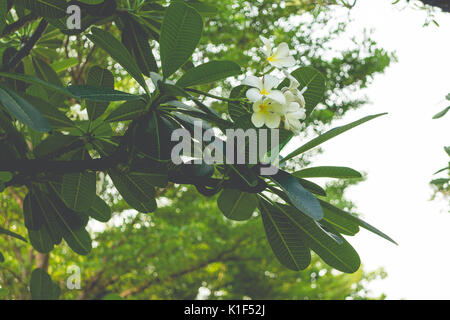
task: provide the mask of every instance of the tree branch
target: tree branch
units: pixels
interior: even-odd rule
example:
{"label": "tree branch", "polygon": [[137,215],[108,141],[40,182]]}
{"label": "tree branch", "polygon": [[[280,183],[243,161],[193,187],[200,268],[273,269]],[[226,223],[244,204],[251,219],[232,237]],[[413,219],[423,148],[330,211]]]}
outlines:
{"label": "tree branch", "polygon": [[0,36],[2,38],[7,36],[23,27],[37,19],[38,17],[32,13],[24,16],[20,19],[11,24],[7,25]]}
{"label": "tree branch", "polygon": [[48,22],[46,20],[42,19],[33,34],[25,43],[21,48],[10,60],[8,64],[4,67],[4,71],[14,70],[17,65],[19,64],[22,59],[26,57],[30,53],[34,46],[42,36],[48,26]]}

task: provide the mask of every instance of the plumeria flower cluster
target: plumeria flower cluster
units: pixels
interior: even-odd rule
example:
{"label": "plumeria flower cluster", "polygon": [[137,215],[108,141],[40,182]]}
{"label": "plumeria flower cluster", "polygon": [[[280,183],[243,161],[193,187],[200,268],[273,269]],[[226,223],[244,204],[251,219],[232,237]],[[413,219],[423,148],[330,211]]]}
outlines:
{"label": "plumeria flower cluster", "polygon": [[280,123],[284,122],[284,128],[298,134],[301,129],[301,120],[306,119],[305,106],[305,101],[303,94],[307,88],[300,91],[298,88],[301,84],[285,69],[295,65],[295,61],[294,57],[290,55],[287,43],[282,43],[274,49],[271,41],[261,36],[264,47],[263,51],[266,56],[266,62],[278,69],[281,69],[283,73],[289,81],[290,85],[279,90],[277,88],[280,83],[280,79],[269,74],[265,74],[261,78],[251,75],[244,80],[243,84],[253,87],[246,92],[246,96],[253,104],[252,123],[258,128],[264,125],[271,129],[280,127]]}

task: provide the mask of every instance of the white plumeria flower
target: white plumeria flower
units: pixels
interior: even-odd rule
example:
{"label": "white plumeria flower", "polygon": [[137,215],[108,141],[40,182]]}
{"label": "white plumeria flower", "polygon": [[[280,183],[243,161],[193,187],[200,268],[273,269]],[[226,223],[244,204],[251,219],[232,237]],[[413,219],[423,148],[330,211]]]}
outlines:
{"label": "white plumeria flower", "polygon": [[282,104],[286,103],[284,94],[279,90],[273,90],[273,88],[277,86],[279,82],[279,79],[273,76],[269,75],[265,75],[262,79],[254,76],[248,76],[243,82],[243,84],[253,87],[246,92],[246,95],[249,100],[253,102],[256,102],[265,98],[268,98],[278,102],[278,103]]}
{"label": "white plumeria flower", "polygon": [[284,42],[279,45],[273,50],[273,47],[271,43],[266,37],[260,36],[261,41],[264,43],[265,48],[264,52],[267,57],[266,59],[269,63],[275,67],[280,68],[286,68],[294,66],[296,62],[293,56],[291,56],[289,52],[289,48],[288,44]]}
{"label": "white plumeria flower", "polygon": [[284,126],[286,130],[289,130],[295,133],[299,133],[301,129],[301,124],[300,120],[304,120],[306,118],[306,114],[304,108],[298,103],[297,98],[292,92],[286,90],[285,95],[286,99],[286,103],[283,107]]}
{"label": "white plumeria flower", "polygon": [[265,124],[269,128],[273,129],[278,127],[280,123],[281,119],[280,113],[282,110],[282,105],[273,100],[269,99],[260,100],[256,101],[253,105],[253,109],[254,113],[252,115],[251,120],[253,124],[257,127],[261,127]]}
{"label": "white plumeria flower", "polygon": [[296,101],[300,106],[300,108],[305,108],[306,104],[303,94],[307,89],[306,85],[302,90],[297,90],[300,85],[300,84],[297,79],[290,74],[290,73],[285,70],[283,70],[283,72],[290,82],[290,86],[288,87],[283,88],[282,91],[285,95],[286,97],[286,92],[288,92],[292,93],[294,101]]}

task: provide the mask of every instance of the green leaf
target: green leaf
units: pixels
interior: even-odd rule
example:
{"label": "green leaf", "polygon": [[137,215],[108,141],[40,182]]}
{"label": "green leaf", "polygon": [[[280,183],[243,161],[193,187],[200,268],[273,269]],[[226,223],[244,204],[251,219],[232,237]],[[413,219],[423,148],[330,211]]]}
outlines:
{"label": "green leaf", "polygon": [[88,215],[94,219],[101,222],[108,222],[111,218],[111,209],[106,202],[101,199],[100,197],[96,196],[95,195],[93,203],[87,212]]}
{"label": "green leaf", "polygon": [[450,106],[448,106],[448,107],[441,111],[435,115],[434,114],[433,119],[437,119],[442,117],[446,115],[446,113],[450,110]]}
{"label": "green leaf", "polygon": [[253,213],[257,206],[258,202],[256,195],[251,193],[243,192],[239,190],[235,189],[224,189],[221,193],[217,201],[218,207],[226,217],[232,220],[241,221],[247,220],[251,218]]}
{"label": "green leaf", "polygon": [[297,271],[306,269],[310,265],[311,259],[310,250],[305,245],[297,227],[293,224],[282,214],[267,202],[262,199],[259,203],[260,211],[268,241],[276,257],[283,265],[292,270]]}
{"label": "green leaf", "polygon": [[157,64],[151,48],[149,44],[149,39],[144,30],[137,22],[128,15],[124,15],[123,17],[125,21],[125,27],[122,33],[122,42],[128,49],[135,59],[142,73],[148,77],[150,76],[150,72],[158,72]]}
{"label": "green leaf", "polygon": [[313,148],[341,134],[345,132],[366,122],[386,114],[386,113],[379,114],[368,116],[353,122],[346,125],[334,128],[308,142],[294,151],[289,154],[289,155],[282,159],[281,164],[292,158]]}
{"label": "green leaf", "polygon": [[[94,200],[96,193],[96,174],[93,172],[81,172],[77,173],[72,173],[64,174],[62,182],[61,196],[67,206],[71,209],[77,212],[84,212],[90,208]],[[76,154],[76,159],[84,160],[88,158],[90,159],[89,155],[87,155],[87,151],[84,150]]]}
{"label": "green leaf", "polygon": [[66,96],[72,96],[72,94],[64,87],[52,84],[34,76],[16,73],[12,73],[0,72],[0,76],[12,79],[19,80],[24,82],[41,86],[45,87],[45,88],[54,90]]}
{"label": "green leaf", "polygon": [[112,180],[116,188],[128,204],[133,208],[143,213],[149,213],[156,210],[155,190],[148,178],[141,176],[132,176],[121,173],[115,169],[108,170],[108,174]]}
{"label": "green leaf", "polygon": [[325,78],[320,72],[315,69],[311,67],[301,67],[292,72],[291,75],[297,79],[300,83],[299,90],[302,90],[305,86],[307,89],[303,94],[306,104],[306,112],[307,116],[311,113],[318,103],[322,101],[326,88],[325,82]]}
{"label": "green leaf", "polygon": [[148,89],[144,79],[138,66],[125,46],[120,42],[110,33],[98,28],[94,27],[91,29],[92,33],[86,36],[95,44],[100,47],[104,50],[126,70],[147,92]]}
{"label": "green leaf", "polygon": [[230,61],[211,61],[206,63],[189,70],[178,80],[176,84],[181,87],[187,87],[200,85],[209,83],[224,79],[228,77],[237,75],[241,74],[241,69],[239,65],[234,62]]}
{"label": "green leaf", "polygon": [[[5,259],[2,253],[0,251],[0,263],[2,263],[6,260]],[[1,290],[4,290],[2,289],[4,288],[0,289],[0,299],[2,297],[2,293]]]}
{"label": "green leaf", "polygon": [[[102,68],[98,66],[93,66],[89,71],[87,76],[87,80],[86,85],[94,87],[100,87],[114,90],[114,77],[112,73],[108,70]],[[106,110],[109,104],[108,102],[100,102],[86,101],[86,107],[90,120],[94,120],[101,116]]]}
{"label": "green leaf", "polygon": [[54,62],[51,64],[51,68],[57,73],[64,72],[62,71],[66,71],[70,68],[75,66],[79,64],[79,62],[77,58],[70,58],[66,59]]}
{"label": "green leaf", "polygon": [[316,167],[313,167],[300,170],[293,173],[294,176],[301,178],[329,177],[332,178],[360,178],[363,176],[359,172],[353,169],[346,167],[324,166],[320,166]]}
{"label": "green leaf", "polygon": [[59,296],[59,291],[56,284],[52,282],[50,277],[43,269],[38,268],[33,270],[32,275],[31,273],[30,288],[31,296],[33,300],[57,300]]}
{"label": "green leaf", "polygon": [[204,2],[193,0],[195,1],[189,1],[188,4],[190,6],[197,10],[202,16],[207,17],[211,17],[215,16],[218,12],[218,8],[209,4],[203,3]]}
{"label": "green leaf", "polygon": [[26,227],[29,231],[31,230],[36,231],[42,228],[44,222],[44,218],[42,213],[36,201],[36,198],[30,191],[26,196],[23,203],[24,222]]}
{"label": "green leaf", "polygon": [[[250,104],[245,102],[228,102],[228,112],[232,120],[236,122],[245,117],[249,119],[251,118]],[[251,87],[244,85],[240,85],[235,87],[231,90],[229,98],[232,99],[242,99],[246,97],[246,91]]]}
{"label": "green leaf", "polygon": [[106,0],[79,0],[80,2],[88,4],[93,5],[99,4],[104,2]]}
{"label": "green leaf", "polygon": [[8,230],[1,227],[0,228],[0,234],[2,234],[13,237],[22,241],[27,242],[27,240],[25,238],[18,234],[14,232]]}
{"label": "green leaf", "polygon": [[200,40],[203,28],[203,22],[199,13],[193,8],[182,2],[172,2],[172,4],[166,9],[161,29],[160,42],[160,51],[163,74],[165,78],[170,76],[188,61]]}
{"label": "green leaf", "polygon": [[71,249],[76,253],[82,255],[86,255],[90,253],[92,249],[92,241],[89,233],[83,228],[84,229],[75,230],[72,232],[68,233],[64,235],[64,239]]}
{"label": "green leaf", "polygon": [[[58,87],[63,87],[62,83],[57,73],[53,70],[51,66],[44,61],[38,58],[34,57],[33,56],[32,60],[35,71],[37,76],[45,82],[50,83]],[[58,105],[64,100],[64,96],[58,90],[48,89],[48,101],[53,104]]]}
{"label": "green leaf", "polygon": [[108,115],[105,120],[107,122],[112,122],[132,120],[136,118],[145,111],[145,102],[141,101],[128,101],[124,103],[117,108]]}
{"label": "green leaf", "polygon": [[272,180],[285,192],[292,204],[302,212],[315,220],[319,220],[323,218],[323,212],[318,200],[314,196],[314,195],[303,187],[295,177],[288,173],[282,170],[278,170],[276,174],[268,177]]}
{"label": "green leaf", "polygon": [[67,88],[70,93],[77,98],[103,102],[118,101],[123,101],[138,100],[142,98],[140,96],[127,93],[119,91],[112,89],[91,86],[85,85],[78,86],[70,86]]}
{"label": "green leaf", "polygon": [[391,242],[395,244],[397,244],[394,240],[376,228],[372,226],[366,222],[351,214],[336,207],[332,206],[332,205],[321,200],[320,199],[321,206],[331,211],[337,215],[341,217],[345,218],[350,221],[357,223],[360,227],[364,228]]}
{"label": "green leaf", "polygon": [[11,90],[7,88],[0,85],[0,102],[7,111],[13,116],[31,128],[36,130],[40,132],[47,132],[51,130],[50,124],[48,122],[38,110],[28,102]]}
{"label": "green leaf", "polygon": [[48,197],[41,192],[37,189],[33,189],[34,197],[32,203],[32,214],[37,217],[42,216],[45,222],[45,225],[54,245],[59,244],[62,240],[62,231],[56,216],[48,202]]}
{"label": "green leaf", "polygon": [[6,25],[6,20],[8,12],[8,6],[7,1],[1,1],[0,4],[0,35],[2,34],[3,30]]}
{"label": "green leaf", "polygon": [[66,16],[67,5],[64,0],[22,0],[26,8],[32,10],[36,15],[41,16],[47,18],[61,18]]}
{"label": "green leaf", "polygon": [[313,193],[321,196],[325,196],[327,195],[325,190],[320,186],[308,180],[303,179],[301,178],[297,178],[297,179],[302,186],[309,191]]}
{"label": "green leaf", "polygon": [[348,273],[356,272],[360,266],[360,259],[357,253],[349,243],[342,238],[342,242],[340,244],[324,230],[317,222],[306,216],[294,208],[286,205],[276,204],[276,208],[280,210],[288,219],[290,223],[296,225],[301,232],[301,236],[305,244],[320,256],[327,264],[340,271]]}
{"label": "green leaf", "polygon": [[322,223],[323,220],[332,225],[339,232],[343,234],[353,236],[359,232],[359,224],[346,216],[336,212],[336,208],[321,200],[320,201],[324,214],[324,218],[320,222]]}
{"label": "green leaf", "polygon": [[22,97],[36,108],[47,120],[53,129],[66,129],[73,128],[75,125],[66,115],[49,102],[33,96],[27,95],[22,95]]}
{"label": "green leaf", "polygon": [[52,251],[54,247],[54,244],[52,238],[50,234],[45,226],[38,230],[28,230],[28,233],[30,241],[34,249],[41,253],[48,253]]}
{"label": "green leaf", "polygon": [[4,183],[9,181],[13,178],[13,174],[10,172],[0,171],[0,183]]}

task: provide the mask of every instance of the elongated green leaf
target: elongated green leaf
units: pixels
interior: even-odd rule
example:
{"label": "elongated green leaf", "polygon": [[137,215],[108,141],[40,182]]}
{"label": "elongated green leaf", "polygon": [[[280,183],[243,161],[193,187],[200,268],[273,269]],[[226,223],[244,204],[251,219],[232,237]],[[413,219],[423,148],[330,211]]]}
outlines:
{"label": "elongated green leaf", "polygon": [[276,207],[289,219],[291,223],[296,225],[301,232],[302,238],[305,244],[320,256],[326,263],[340,271],[348,273],[356,272],[359,268],[360,264],[360,259],[357,253],[351,245],[342,238],[342,243],[339,243],[324,230],[320,227],[318,223],[300,212],[293,207],[285,205],[276,204]]}
{"label": "elongated green leaf", "polygon": [[6,1],[1,1],[0,4],[0,35],[2,34],[3,30],[6,25],[6,20],[8,12],[8,6]]}
{"label": "elongated green leaf", "polygon": [[156,209],[155,190],[152,184],[146,177],[140,176],[136,176],[132,177],[121,173],[114,169],[110,169],[108,173],[117,189],[124,199],[131,207],[141,212],[146,213],[152,212]]}
{"label": "elongated green leaf", "polygon": [[57,73],[59,73],[63,71],[67,71],[70,68],[75,66],[79,64],[79,62],[77,58],[70,58],[66,59],[54,62],[51,65],[52,69]]}
{"label": "elongated green leaf", "polygon": [[92,30],[92,34],[88,34],[87,37],[93,42],[104,50],[126,70],[145,90],[148,90],[147,86],[139,68],[135,61],[129,52],[124,45],[120,42],[110,33],[98,28],[93,27]]}
{"label": "elongated green leaf", "polygon": [[36,15],[41,16],[47,18],[61,18],[66,15],[67,5],[64,0],[22,0],[26,8],[32,10]]}
{"label": "elongated green leaf", "polygon": [[321,166],[317,167],[313,167],[300,170],[293,173],[294,176],[301,178],[329,177],[332,178],[360,178],[363,176],[359,172],[353,169],[345,167],[325,166]]}
{"label": "elongated green leaf", "polygon": [[259,206],[267,238],[272,250],[277,258],[283,265],[292,270],[297,271],[302,270],[308,267],[311,261],[310,249],[306,247],[300,235],[301,234],[297,227],[292,223],[285,216],[264,200],[260,200]]}
{"label": "elongated green leaf", "polygon": [[128,49],[135,59],[142,73],[148,77],[150,76],[150,72],[158,72],[157,64],[151,48],[149,44],[149,39],[143,28],[129,15],[124,15],[123,17],[125,21],[125,27],[122,33],[122,42]]}
{"label": "elongated green leaf", "polygon": [[33,300],[54,300],[58,299],[60,291],[56,284],[52,282],[50,276],[43,270],[39,268],[34,269],[31,275],[30,288],[31,296]]}
{"label": "elongated green leaf", "polygon": [[[52,84],[58,87],[63,87],[62,83],[57,73],[53,70],[51,66],[44,61],[38,58],[33,57],[32,62],[37,76],[44,81]],[[64,100],[64,95],[57,90],[48,89],[48,101],[53,104],[58,105]]]}
{"label": "elongated green leaf", "polygon": [[[93,66],[89,71],[87,78],[87,85],[94,87],[100,87],[108,89],[114,89],[114,78],[112,73],[108,70],[102,68],[98,66]],[[101,116],[106,110],[109,104],[108,102],[100,102],[86,101],[86,107],[90,120],[94,120]]]}
{"label": "elongated green leaf", "polygon": [[325,190],[320,186],[308,180],[303,179],[301,178],[297,178],[297,179],[302,186],[309,191],[313,193],[321,196],[325,196],[327,195]]}
{"label": "elongated green leaf", "polygon": [[39,86],[43,86],[45,88],[57,91],[62,94],[66,96],[72,96],[72,94],[64,87],[52,84],[34,76],[21,74],[17,73],[12,73],[0,72],[0,76],[8,78],[22,81],[27,83],[34,84]]}
{"label": "elongated green leaf", "polygon": [[284,158],[283,157],[282,163],[283,163],[292,158],[313,148],[341,134],[345,132],[366,122],[386,114],[388,113],[379,114],[368,116],[353,122],[346,125],[334,128],[319,136],[308,142],[294,151]]}
{"label": "elongated green leaf", "polygon": [[321,200],[320,201],[324,214],[324,218],[319,222],[325,221],[333,226],[340,233],[347,235],[353,236],[359,232],[359,224],[346,216],[336,212],[336,210],[325,202]]}
{"label": "elongated green leaf", "polygon": [[110,122],[125,121],[134,119],[141,114],[142,114],[145,109],[145,103],[140,100],[136,101],[128,101],[121,105],[113,111],[106,117],[105,121]]}
{"label": "elongated green leaf", "polygon": [[2,234],[13,237],[22,241],[27,242],[27,240],[25,238],[18,234],[14,232],[8,230],[1,227],[0,228],[0,234]]}
{"label": "elongated green leaf", "polygon": [[216,81],[224,79],[228,77],[237,75],[241,74],[241,69],[239,65],[234,62],[230,61],[211,61],[206,63],[189,70],[177,81],[176,85],[183,87],[187,87],[205,84]]}
{"label": "elongated green leaf", "polygon": [[[90,208],[95,198],[96,192],[96,174],[93,172],[81,172],[77,173],[72,173],[64,174],[62,182],[61,196],[67,206],[71,209],[77,212],[84,212]],[[89,158],[88,152],[84,150],[77,153],[74,159],[78,159],[83,160]]]}
{"label": "elongated green leaf", "polygon": [[23,204],[24,221],[25,225],[29,231],[31,230],[36,231],[42,228],[44,224],[44,219],[43,214],[40,210],[35,197],[32,193],[28,193],[25,198]]}
{"label": "elongated green leaf", "polygon": [[32,201],[32,205],[33,215],[36,216],[42,215],[45,221],[45,225],[52,240],[53,244],[58,245],[62,240],[62,230],[59,224],[56,216],[52,208],[48,202],[48,197],[37,189],[33,188],[34,198],[35,201]]}
{"label": "elongated green leaf", "polygon": [[28,230],[28,234],[29,236],[30,242],[34,249],[41,253],[48,253],[53,250],[54,246],[54,244],[50,234],[47,229],[44,225],[41,229],[37,230]]}
{"label": "elongated green leaf", "polygon": [[356,223],[361,227],[366,229],[391,242],[395,244],[397,244],[394,240],[387,235],[371,225],[355,216],[332,205],[323,201],[320,201],[322,207],[323,207],[344,218],[348,220]]}
{"label": "elongated green leaf", "polygon": [[250,219],[253,213],[257,206],[258,201],[256,195],[235,189],[224,189],[221,193],[217,201],[218,207],[227,218],[238,221],[242,221]]}
{"label": "elongated green leaf", "polygon": [[88,210],[92,204],[95,195],[96,185],[96,178],[95,173],[91,172],[87,172],[83,173],[77,173],[65,174],[63,178],[62,191],[62,196],[67,206],[77,212],[82,212]]}
{"label": "elongated green leaf", "polygon": [[98,221],[103,222],[108,222],[111,218],[111,209],[100,197],[96,196],[95,196],[94,200],[91,206],[87,212],[89,216]]}
{"label": "elongated green leaf", "polygon": [[104,2],[106,0],[79,0],[79,1],[87,4],[94,5],[99,4]]}
{"label": "elongated green leaf", "polygon": [[10,181],[13,177],[12,173],[10,172],[1,171],[0,174],[0,183],[2,183]]}
{"label": "elongated green leaf", "polygon": [[82,86],[70,86],[67,88],[72,95],[80,99],[85,99],[95,101],[105,102],[116,101],[121,101],[138,100],[142,98],[140,96],[127,93],[111,89],[99,87],[95,87],[86,85]]}
{"label": "elongated green leaf", "polygon": [[199,1],[189,1],[188,5],[196,9],[202,16],[207,17],[211,17],[216,15],[218,11],[218,8],[212,5]]}
{"label": "elongated green leaf", "polygon": [[445,116],[450,109],[450,106],[448,106],[448,107],[438,113],[433,116],[433,119],[437,119],[442,117]]}
{"label": "elongated green leaf", "polygon": [[28,95],[22,95],[23,98],[30,103],[46,118],[53,129],[64,129],[73,128],[75,125],[64,113],[60,111],[53,105],[49,102],[43,100],[37,97],[32,96]]}
{"label": "elongated green leaf", "polygon": [[285,192],[292,204],[302,212],[315,220],[319,220],[323,218],[323,212],[318,200],[307,190],[303,187],[295,177],[286,172],[282,170],[278,170],[277,174],[268,177],[272,180]]}
{"label": "elongated green leaf", "polygon": [[160,42],[160,51],[163,74],[166,79],[186,63],[193,53],[201,37],[203,26],[203,22],[199,13],[194,9],[183,2],[172,2],[172,4],[166,9],[161,29]]}
{"label": "elongated green leaf", "polygon": [[88,232],[84,229],[78,229],[80,230],[75,230],[72,232],[64,234],[64,239],[71,249],[76,253],[82,255],[86,255],[90,253],[92,249],[92,241],[90,236]]}
{"label": "elongated green leaf", "polygon": [[48,122],[38,110],[27,101],[22,98],[14,92],[8,88],[0,85],[0,102],[6,109],[10,114],[31,128],[37,131],[42,132],[47,132],[51,130],[50,124]]}

